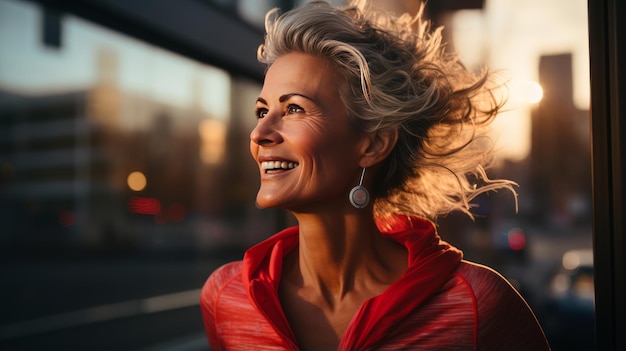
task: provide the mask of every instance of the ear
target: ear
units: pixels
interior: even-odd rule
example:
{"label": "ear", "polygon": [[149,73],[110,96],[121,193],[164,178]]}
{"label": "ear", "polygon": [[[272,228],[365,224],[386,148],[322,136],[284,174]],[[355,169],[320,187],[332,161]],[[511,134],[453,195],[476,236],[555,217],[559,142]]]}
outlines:
{"label": "ear", "polygon": [[397,129],[392,131],[380,132],[376,132],[368,134],[366,143],[364,145],[362,154],[359,165],[360,167],[365,168],[373,166],[383,161],[391,152],[397,143],[398,137]]}

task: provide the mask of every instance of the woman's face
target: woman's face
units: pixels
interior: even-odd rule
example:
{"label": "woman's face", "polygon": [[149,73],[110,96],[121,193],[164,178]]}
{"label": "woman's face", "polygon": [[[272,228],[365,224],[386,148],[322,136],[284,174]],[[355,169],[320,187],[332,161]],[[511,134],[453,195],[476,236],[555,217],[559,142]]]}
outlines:
{"label": "woman's face", "polygon": [[278,58],[268,70],[262,90],[256,104],[257,125],[251,133],[250,150],[260,169],[261,183],[256,201],[259,208],[282,207],[297,212],[314,212],[339,206],[349,206],[348,193],[358,183],[360,172],[359,160],[367,138],[356,131],[350,121],[346,109],[339,96],[337,85],[340,77],[330,63],[324,59],[301,53],[289,53]]}

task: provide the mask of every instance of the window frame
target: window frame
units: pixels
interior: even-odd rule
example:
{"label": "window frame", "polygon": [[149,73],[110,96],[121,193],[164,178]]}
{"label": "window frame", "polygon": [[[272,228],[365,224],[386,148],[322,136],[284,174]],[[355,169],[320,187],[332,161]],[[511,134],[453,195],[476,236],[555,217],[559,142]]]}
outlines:
{"label": "window frame", "polygon": [[625,114],[626,86],[624,59],[626,55],[626,36],[620,36],[626,29],[623,21],[618,20],[625,15],[626,3],[618,0],[588,0],[590,58],[592,159],[593,183],[593,236],[595,295],[596,345],[597,350],[626,350],[626,337],[623,333],[626,329],[626,255],[626,244],[624,238],[625,225],[624,221],[626,192],[623,168],[626,164],[626,118]]}
{"label": "window frame", "polygon": [[256,51],[263,38],[263,31],[205,1],[189,0],[165,1],[139,0],[128,1],[106,0],[24,0],[40,4],[46,10],[61,13],[70,13],[98,24],[126,34],[146,42],[228,71],[234,76],[244,76],[260,82],[263,78],[264,66],[256,60]]}

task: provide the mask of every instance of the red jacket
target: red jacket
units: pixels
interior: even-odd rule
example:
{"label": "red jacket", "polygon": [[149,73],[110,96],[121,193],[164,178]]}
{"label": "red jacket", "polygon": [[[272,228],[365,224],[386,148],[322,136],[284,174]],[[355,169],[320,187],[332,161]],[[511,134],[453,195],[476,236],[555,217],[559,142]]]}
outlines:
{"label": "red jacket", "polygon": [[[432,223],[420,218],[396,217],[379,224],[381,231],[405,246],[409,254],[408,269],[399,280],[390,286],[381,294],[366,301],[353,318],[339,344],[339,350],[482,350],[534,351],[549,350],[544,334],[532,312],[522,298],[504,278],[491,269],[462,260],[461,252],[440,239]],[[291,227],[248,250],[243,260],[224,265],[211,274],[201,292],[201,305],[205,327],[212,350],[299,350],[297,342],[280,305],[278,290],[284,256],[298,245],[298,227]]]}

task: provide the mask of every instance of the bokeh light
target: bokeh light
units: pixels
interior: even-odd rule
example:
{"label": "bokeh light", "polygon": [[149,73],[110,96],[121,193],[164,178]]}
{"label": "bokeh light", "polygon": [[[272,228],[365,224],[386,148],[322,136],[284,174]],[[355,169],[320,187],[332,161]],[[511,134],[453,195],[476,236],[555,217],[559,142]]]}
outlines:
{"label": "bokeh light", "polygon": [[127,183],[129,188],[134,191],[141,191],[145,188],[147,184],[147,180],[145,175],[142,172],[138,171],[134,171],[129,174],[127,178]]}

